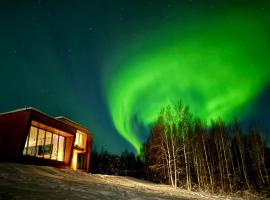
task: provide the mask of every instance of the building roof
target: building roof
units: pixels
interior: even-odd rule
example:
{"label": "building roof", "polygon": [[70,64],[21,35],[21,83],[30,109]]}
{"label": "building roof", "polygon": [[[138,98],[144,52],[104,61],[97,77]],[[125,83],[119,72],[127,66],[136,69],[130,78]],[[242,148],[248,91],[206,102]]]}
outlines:
{"label": "building roof", "polygon": [[11,114],[19,112],[28,111],[33,111],[37,113],[39,113],[45,116],[55,120],[59,122],[60,123],[67,124],[65,125],[71,126],[86,133],[88,133],[88,132],[87,128],[83,126],[78,123],[71,120],[63,116],[53,117],[33,107],[23,107],[25,108],[21,108],[6,112],[0,113],[0,116],[3,115]]}
{"label": "building roof", "polygon": [[87,128],[83,126],[76,122],[74,122],[74,121],[67,118],[63,116],[59,116],[54,118],[63,122],[73,126],[77,128],[79,130],[84,132],[88,134],[88,132]]}
{"label": "building roof", "polygon": [[0,113],[0,115],[2,115],[14,113],[28,110],[34,110],[43,114],[44,114],[48,116],[48,115],[37,109],[33,107],[23,107],[25,108],[21,108],[6,112],[4,112]]}

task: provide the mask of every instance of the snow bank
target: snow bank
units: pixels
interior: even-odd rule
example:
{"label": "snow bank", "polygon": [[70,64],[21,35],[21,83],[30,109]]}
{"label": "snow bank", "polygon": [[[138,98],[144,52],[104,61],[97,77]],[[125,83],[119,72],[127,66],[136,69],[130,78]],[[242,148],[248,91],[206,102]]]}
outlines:
{"label": "snow bank", "polygon": [[27,165],[12,163],[0,163],[0,199],[8,200],[9,199],[48,199],[52,200],[55,199],[78,200],[82,199],[109,200],[145,200],[157,200],[168,199],[173,200],[196,199],[240,199],[236,198],[221,196],[215,196],[204,193],[189,192],[179,189],[174,189],[166,185],[155,184],[145,181],[129,177],[112,176],[104,175],[89,174],[77,171],[66,169],[57,169],[52,167]]}

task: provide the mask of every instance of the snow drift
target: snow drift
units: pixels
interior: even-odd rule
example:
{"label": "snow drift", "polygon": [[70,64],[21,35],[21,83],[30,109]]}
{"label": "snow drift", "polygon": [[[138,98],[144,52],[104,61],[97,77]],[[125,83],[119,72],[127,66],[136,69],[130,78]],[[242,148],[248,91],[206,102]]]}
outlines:
{"label": "snow drift", "polygon": [[77,200],[84,199],[120,200],[122,199],[127,200],[129,199],[134,200],[147,199],[145,200],[178,199],[240,199],[235,197],[215,196],[206,193],[190,192],[179,189],[174,189],[168,185],[155,184],[142,180],[129,177],[111,176],[105,175],[89,174],[68,169],[57,169],[52,167],[27,165],[12,163],[0,163],[0,199],[8,200],[9,199],[51,199],[73,199]]}

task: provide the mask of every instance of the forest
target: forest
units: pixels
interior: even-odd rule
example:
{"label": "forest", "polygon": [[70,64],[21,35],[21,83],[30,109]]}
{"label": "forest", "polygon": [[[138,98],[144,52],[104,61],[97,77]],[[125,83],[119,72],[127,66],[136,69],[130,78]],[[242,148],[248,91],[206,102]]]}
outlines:
{"label": "forest", "polygon": [[246,191],[255,192],[269,196],[270,192],[270,150],[262,133],[256,124],[251,125],[247,130],[243,130],[240,124],[236,119],[231,123],[225,123],[223,119],[219,118],[210,122],[203,121],[202,119],[193,116],[188,106],[185,106],[181,101],[173,105],[169,105],[161,110],[158,119],[153,125],[148,139],[142,148],[141,155],[136,156],[132,153],[125,151],[120,156],[103,151],[99,153],[93,152],[91,160],[91,173],[98,173],[131,176],[139,178],[143,178],[153,182],[168,184],[175,188],[183,188],[188,190],[214,192],[215,193],[233,193],[241,191]]}

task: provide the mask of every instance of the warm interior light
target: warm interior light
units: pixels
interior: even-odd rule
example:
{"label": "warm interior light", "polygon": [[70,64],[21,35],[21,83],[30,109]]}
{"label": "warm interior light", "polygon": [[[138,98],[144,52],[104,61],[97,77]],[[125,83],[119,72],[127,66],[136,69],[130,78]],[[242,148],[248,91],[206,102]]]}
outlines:
{"label": "warm interior light", "polygon": [[74,146],[77,147],[84,149],[85,149],[86,143],[86,134],[78,130],[77,129],[76,135],[75,142]]}
{"label": "warm interior light", "polygon": [[76,150],[73,151],[72,163],[72,167],[71,165],[72,169],[76,170],[77,168],[77,154],[78,154]]}
{"label": "warm interior light", "polygon": [[[64,161],[65,151],[65,135],[69,135],[66,132],[64,135],[60,135],[65,132],[55,129],[54,129],[48,126],[32,121],[32,124],[36,124],[42,126],[42,128],[31,125],[29,133],[26,140],[23,152],[23,155],[27,155],[42,158],[56,160],[60,161]],[[53,130],[57,132],[52,132],[48,130]]]}

